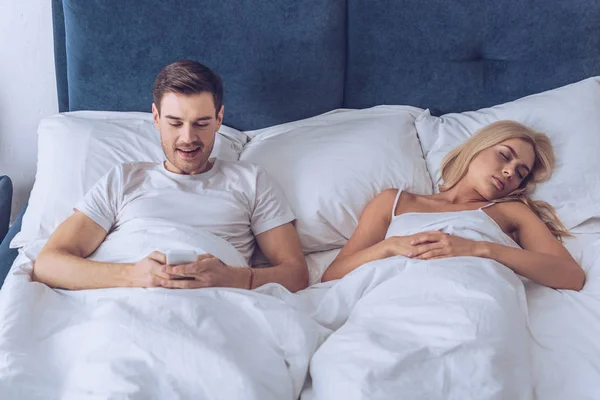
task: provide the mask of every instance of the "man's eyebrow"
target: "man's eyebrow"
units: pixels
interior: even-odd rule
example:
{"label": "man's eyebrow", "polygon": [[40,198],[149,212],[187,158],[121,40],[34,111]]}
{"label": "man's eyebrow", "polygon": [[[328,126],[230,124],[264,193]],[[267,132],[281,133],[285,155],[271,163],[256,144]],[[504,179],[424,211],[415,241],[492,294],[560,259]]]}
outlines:
{"label": "man's eyebrow", "polygon": [[[213,118],[210,116],[203,116],[205,117],[200,117],[195,120],[195,122],[200,121],[212,120],[211,119]],[[182,118],[170,115],[166,115],[165,118],[173,120],[181,121],[182,119]]]}
{"label": "man's eyebrow", "polygon": [[[513,156],[513,157],[518,158],[519,158],[516,152],[511,146],[505,144],[501,145],[509,149]],[[521,166],[526,169],[529,174],[530,170],[530,169],[526,164],[522,163]]]}

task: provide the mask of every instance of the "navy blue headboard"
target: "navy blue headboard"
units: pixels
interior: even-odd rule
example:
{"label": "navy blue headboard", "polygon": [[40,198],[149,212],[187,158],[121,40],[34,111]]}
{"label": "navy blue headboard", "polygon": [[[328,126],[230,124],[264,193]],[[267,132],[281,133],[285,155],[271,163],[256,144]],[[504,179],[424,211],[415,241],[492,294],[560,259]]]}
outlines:
{"label": "navy blue headboard", "polygon": [[97,110],[149,111],[152,103],[151,90],[154,79],[163,66],[180,59],[195,59],[207,65],[221,76],[224,83],[225,124],[241,129],[249,129],[312,116],[338,107],[342,104],[345,66],[346,5],[344,1],[318,0],[150,0],[142,1],[104,0],[53,0],[57,82],[61,111],[86,109]]}
{"label": "navy blue headboard", "polygon": [[472,110],[503,103],[600,74],[600,0],[389,0],[363,1],[349,0],[348,5],[348,65],[345,94],[345,107],[362,108],[384,103],[391,104],[407,104],[431,109],[434,114]]}
{"label": "navy blue headboard", "polygon": [[53,0],[57,80],[61,111],[86,109],[149,111],[151,102],[151,87],[154,77],[163,66],[177,59],[190,58],[205,63],[223,77],[225,89],[225,123],[240,129],[253,129],[310,116],[341,107],[360,108],[381,104],[408,104],[432,109],[435,114],[474,109],[507,101],[600,74],[600,2],[595,0],[279,0],[147,0],[143,2],[115,0]]}

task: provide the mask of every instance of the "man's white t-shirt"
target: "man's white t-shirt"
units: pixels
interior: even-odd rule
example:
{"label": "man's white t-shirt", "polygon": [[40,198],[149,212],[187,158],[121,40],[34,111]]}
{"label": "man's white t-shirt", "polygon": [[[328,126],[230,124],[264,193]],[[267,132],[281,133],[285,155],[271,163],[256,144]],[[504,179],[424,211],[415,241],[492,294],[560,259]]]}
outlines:
{"label": "man's white t-shirt", "polygon": [[211,169],[204,173],[193,175],[176,174],[167,170],[163,163],[151,163],[143,162],[122,164],[115,167],[96,184],[75,207],[98,224],[109,233],[107,239],[114,233],[120,233],[118,237],[129,237],[145,230],[159,229],[168,234],[164,227],[182,227],[186,230],[197,229],[218,236],[233,245],[248,263],[255,247],[254,236],[294,220],[293,213],[279,188],[260,167],[249,163],[225,161],[216,159]]}

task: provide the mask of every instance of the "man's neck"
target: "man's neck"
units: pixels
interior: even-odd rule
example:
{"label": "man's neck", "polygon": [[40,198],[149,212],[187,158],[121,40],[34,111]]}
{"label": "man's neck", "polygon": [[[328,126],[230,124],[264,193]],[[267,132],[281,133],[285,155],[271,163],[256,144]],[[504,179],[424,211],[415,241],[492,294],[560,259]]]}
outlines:
{"label": "man's neck", "polygon": [[210,171],[214,165],[215,159],[208,159],[201,167],[196,170],[193,170],[189,172],[184,171],[176,167],[167,160],[164,161],[164,167],[170,172],[182,175],[195,175],[204,173]]}

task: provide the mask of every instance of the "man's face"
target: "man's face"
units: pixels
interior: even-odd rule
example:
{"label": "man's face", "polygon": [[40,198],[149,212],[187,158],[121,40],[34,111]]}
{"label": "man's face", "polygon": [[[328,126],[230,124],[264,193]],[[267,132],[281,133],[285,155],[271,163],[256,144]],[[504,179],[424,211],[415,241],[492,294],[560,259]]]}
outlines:
{"label": "man's face", "polygon": [[190,95],[179,94],[168,92],[163,95],[160,106],[160,116],[155,103],[152,107],[155,126],[160,132],[161,144],[167,160],[166,167],[170,171],[181,174],[196,174],[204,172],[209,167],[208,160],[213,148],[216,134],[222,123],[224,109],[223,105],[216,116],[213,95],[208,92]]}

